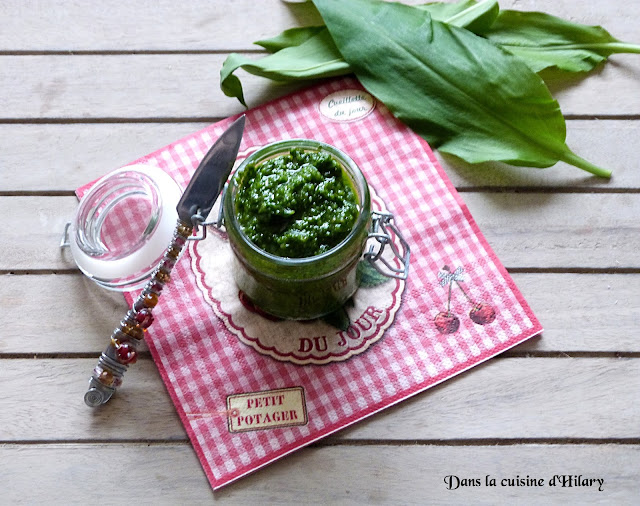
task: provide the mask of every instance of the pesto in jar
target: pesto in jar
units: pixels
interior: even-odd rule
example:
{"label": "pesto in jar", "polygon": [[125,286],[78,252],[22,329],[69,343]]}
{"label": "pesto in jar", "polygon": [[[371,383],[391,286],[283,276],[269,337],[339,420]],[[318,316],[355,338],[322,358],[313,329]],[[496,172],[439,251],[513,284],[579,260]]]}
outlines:
{"label": "pesto in jar", "polygon": [[244,168],[235,201],[237,219],[246,236],[258,247],[274,255],[291,258],[311,257],[326,252],[338,244],[349,235],[359,214],[357,199],[351,183],[337,160],[328,153],[294,148],[287,154],[266,160],[259,164],[249,164]]}

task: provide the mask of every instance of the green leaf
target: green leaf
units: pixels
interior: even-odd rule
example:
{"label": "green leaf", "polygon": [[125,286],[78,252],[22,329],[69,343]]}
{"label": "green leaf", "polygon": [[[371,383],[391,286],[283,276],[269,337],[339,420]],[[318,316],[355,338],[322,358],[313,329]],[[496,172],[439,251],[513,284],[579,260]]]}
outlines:
{"label": "green leaf", "polygon": [[[276,37],[255,42],[273,54],[258,60],[252,60],[236,53],[230,54],[222,65],[220,86],[225,95],[236,98],[246,107],[241,81],[233,74],[239,67],[252,74],[278,81],[307,80],[350,74],[351,70],[336,47],[326,26],[309,26],[286,30]],[[462,0],[456,3],[435,3],[423,5],[419,8],[433,12],[435,16],[461,27],[485,29],[494,21],[498,11],[497,0],[485,0],[479,3],[472,0]]]}
{"label": "green leaf", "polygon": [[553,67],[570,72],[585,72],[591,70],[610,55],[616,53],[640,53],[640,46],[622,42],[615,38],[602,27],[577,24],[541,12],[523,12],[507,10],[501,12],[492,26],[482,34],[487,39],[519,57],[536,72]]}
{"label": "green leaf", "polygon": [[548,167],[561,160],[600,176],[610,176],[609,172],[590,163],[571,152],[565,143],[565,122],[559,107],[540,77],[518,58],[468,31],[432,19],[428,13],[407,5],[369,0],[313,0],[324,20],[338,49],[365,88],[385,104],[393,114],[442,152],[452,154],[473,163],[495,160],[517,165]]}
{"label": "green leaf", "polygon": [[362,287],[372,287],[377,286],[389,280],[390,278],[376,270],[369,261],[362,260],[358,263],[356,274],[359,280],[359,285]]}
{"label": "green leaf", "polygon": [[451,3],[447,2],[432,2],[416,5],[417,8],[426,10],[431,14],[432,18],[443,21],[459,15],[469,8],[474,7],[479,3],[474,0],[459,0],[461,1]]}
{"label": "green leaf", "polygon": [[462,0],[455,3],[444,3],[440,2],[430,3],[418,6],[420,9],[424,9],[428,11],[433,19],[466,29],[474,33],[481,33],[486,31],[493,25],[499,14],[499,5],[497,0],[484,0],[480,2],[473,0]]}
{"label": "green leaf", "polygon": [[277,36],[272,38],[254,42],[254,44],[258,45],[270,52],[274,53],[285,48],[298,46],[305,42],[319,33],[326,30],[326,26],[323,25],[319,26],[309,26],[287,29]]}
{"label": "green leaf", "polygon": [[242,104],[246,106],[240,81],[233,73],[236,69],[241,68],[252,74],[278,81],[290,81],[343,75],[350,72],[349,66],[340,56],[330,35],[327,30],[321,30],[303,42],[299,45],[285,48],[258,61],[252,60],[236,53],[230,54],[224,62],[220,74],[220,85],[223,92],[228,96],[238,98]]}

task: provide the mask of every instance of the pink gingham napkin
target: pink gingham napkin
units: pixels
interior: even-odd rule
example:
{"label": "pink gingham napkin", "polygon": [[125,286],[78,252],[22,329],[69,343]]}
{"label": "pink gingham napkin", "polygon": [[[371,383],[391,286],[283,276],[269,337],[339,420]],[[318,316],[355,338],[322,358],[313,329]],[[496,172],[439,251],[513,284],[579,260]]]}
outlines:
{"label": "pink gingham napkin", "polygon": [[[378,321],[376,339],[359,346],[349,358],[333,356],[298,360],[265,351],[269,346],[254,345],[262,330],[296,336],[288,322],[269,321],[256,314],[250,331],[235,312],[245,311],[239,303],[219,301],[218,287],[234,290],[228,269],[203,273],[203,264],[213,253],[204,246],[225,248],[224,234],[214,233],[199,245],[191,247],[179,261],[154,313],[155,321],[145,337],[166,386],[213,488],[217,489],[292,452],[469,369],[541,332],[542,328],[512,280],[487,243],[466,206],[439,165],[427,143],[392,116],[382,103],[376,103],[353,78],[333,80],[248,111],[241,154],[271,142],[289,138],[311,138],[331,144],[346,152],[359,165],[378,200],[395,215],[395,221],[411,248],[410,272],[407,282],[391,281],[386,310],[367,303],[367,309]],[[235,118],[229,118],[177,141],[135,162],[149,164],[169,173],[183,188],[209,147]],[[118,395],[126,395],[126,380]],[[313,347],[313,337],[304,342]],[[131,304],[135,293],[126,297]]]}

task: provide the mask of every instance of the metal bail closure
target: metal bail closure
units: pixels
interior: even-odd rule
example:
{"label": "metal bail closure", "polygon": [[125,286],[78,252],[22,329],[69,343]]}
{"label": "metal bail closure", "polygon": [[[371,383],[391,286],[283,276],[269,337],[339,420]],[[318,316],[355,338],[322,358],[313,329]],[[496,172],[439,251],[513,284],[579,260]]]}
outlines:
{"label": "metal bail closure", "polygon": [[[394,217],[392,213],[384,212],[372,211],[371,215],[372,219],[371,231],[367,237],[375,239],[378,244],[371,244],[368,250],[364,254],[364,258],[380,273],[388,277],[406,280],[408,275],[410,256],[410,247],[396,226],[393,222]],[[382,255],[388,245],[392,255],[391,259]],[[397,267],[392,264],[393,260],[399,260],[401,266]]]}
{"label": "metal bail closure", "polygon": [[224,225],[224,216],[222,203],[229,183],[225,183],[225,184],[218,200],[219,206],[217,212],[217,217],[211,218],[215,213],[215,205],[207,218],[204,218],[200,212],[193,215],[191,219],[194,229],[196,233],[188,238],[189,241],[200,241],[206,239],[208,226],[213,226],[219,229]]}

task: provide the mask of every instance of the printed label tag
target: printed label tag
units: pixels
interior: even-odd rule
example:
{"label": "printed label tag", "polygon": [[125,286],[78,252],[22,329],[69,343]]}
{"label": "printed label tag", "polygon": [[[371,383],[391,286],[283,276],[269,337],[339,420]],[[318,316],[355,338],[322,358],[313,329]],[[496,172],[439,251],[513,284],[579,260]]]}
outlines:
{"label": "printed label tag", "polygon": [[281,389],[230,395],[227,398],[228,425],[229,431],[233,433],[299,425],[306,425],[308,421],[303,387],[292,387]]}
{"label": "printed label tag", "polygon": [[375,109],[375,100],[372,95],[362,90],[341,90],[325,97],[319,104],[319,111],[325,117],[333,121],[344,122],[352,122],[363,118],[369,115]]}

